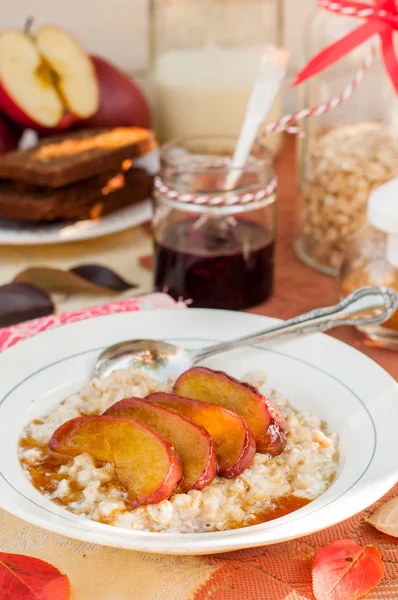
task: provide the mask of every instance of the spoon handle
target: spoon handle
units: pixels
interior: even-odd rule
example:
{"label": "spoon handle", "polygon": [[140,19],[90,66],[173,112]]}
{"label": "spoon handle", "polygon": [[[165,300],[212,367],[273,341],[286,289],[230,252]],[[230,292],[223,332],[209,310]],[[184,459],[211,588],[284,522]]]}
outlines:
{"label": "spoon handle", "polygon": [[388,320],[398,308],[398,295],[392,288],[367,286],[359,289],[334,306],[315,310],[279,323],[263,331],[230,341],[223,342],[203,349],[190,351],[190,355],[196,363],[210,356],[247,345],[274,339],[293,334],[297,335],[309,333],[323,332],[338,326],[348,325],[363,326],[380,324]]}

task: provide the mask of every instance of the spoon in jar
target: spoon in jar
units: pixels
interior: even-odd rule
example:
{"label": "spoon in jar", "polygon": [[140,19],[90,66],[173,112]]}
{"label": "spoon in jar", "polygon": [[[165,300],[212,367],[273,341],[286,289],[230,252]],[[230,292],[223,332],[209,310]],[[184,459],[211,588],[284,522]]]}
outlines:
{"label": "spoon in jar", "polygon": [[246,110],[243,124],[231,162],[225,185],[225,190],[233,190],[242,175],[242,170],[248,159],[259,130],[271,108],[280,89],[286,74],[289,57],[289,53],[283,49],[269,44],[262,55],[258,72]]}
{"label": "spoon in jar", "polygon": [[342,325],[365,326],[381,324],[391,318],[398,308],[398,293],[387,287],[368,286],[358,289],[338,304],[330,307],[316,309],[312,311],[278,323],[262,331],[233,340],[223,342],[200,349],[189,350],[161,341],[143,339],[120,342],[104,350],[97,359],[93,377],[104,378],[114,370],[130,366],[134,368],[143,369],[157,380],[166,381],[169,376],[177,376],[198,363],[212,356],[237,348],[280,338],[290,335],[299,335],[308,333],[323,332]]}

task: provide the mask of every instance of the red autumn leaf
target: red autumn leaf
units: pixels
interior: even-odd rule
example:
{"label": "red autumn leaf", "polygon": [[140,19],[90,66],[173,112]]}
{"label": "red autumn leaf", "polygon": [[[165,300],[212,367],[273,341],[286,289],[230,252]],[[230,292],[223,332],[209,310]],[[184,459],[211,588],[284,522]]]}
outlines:
{"label": "red autumn leaf", "polygon": [[363,596],[380,582],[384,573],[384,566],[378,549],[374,546],[361,546],[350,540],[340,540],[325,547],[316,556],[313,567],[313,589],[316,600],[357,600]]}
{"label": "red autumn leaf", "polygon": [[51,565],[39,559],[17,554],[12,554],[0,552],[0,600],[69,600],[70,596],[70,584],[68,578],[57,569]]}

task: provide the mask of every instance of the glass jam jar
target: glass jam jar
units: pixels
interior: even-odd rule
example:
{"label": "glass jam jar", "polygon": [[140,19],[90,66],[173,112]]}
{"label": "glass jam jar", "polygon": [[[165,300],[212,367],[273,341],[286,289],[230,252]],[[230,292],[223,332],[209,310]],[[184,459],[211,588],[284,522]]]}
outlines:
{"label": "glass jam jar", "polygon": [[[367,211],[367,221],[364,227],[356,234],[348,245],[341,273],[341,281],[342,293],[345,297],[358,288],[365,285],[384,285],[398,291],[398,178],[380,187],[372,193],[369,199]],[[378,342],[383,346],[393,349],[398,350],[398,312],[396,312],[388,322],[382,325],[360,328],[369,338]]]}
{"label": "glass jam jar", "polygon": [[[232,170],[228,168],[237,139],[222,137],[217,138],[199,137],[168,144],[161,149],[161,170],[154,198],[153,230],[154,246],[154,287],[160,291],[164,290],[174,297],[192,301],[192,306],[197,307],[239,310],[260,304],[269,298],[273,289],[274,249],[276,226],[276,184],[272,164],[272,155],[262,147],[254,147],[245,167],[233,177],[235,181],[233,188],[229,185]],[[183,201],[187,194],[195,197],[196,203]]]}
{"label": "glass jam jar", "polygon": [[[398,103],[393,87],[384,67],[381,57],[378,53],[372,65],[355,92],[338,107],[330,112],[306,120],[301,124],[306,134],[299,144],[299,183],[302,201],[295,249],[300,258],[309,265],[327,274],[337,275],[341,266],[347,244],[352,236],[365,222],[367,201],[372,190],[398,175]],[[304,84],[301,91],[301,103],[303,108],[313,107],[329,101],[343,92],[351,82],[369,53],[373,40],[362,45]],[[305,38],[305,64],[322,49],[329,46],[360,25],[360,20],[335,14],[317,7],[311,19]]]}
{"label": "glass jam jar", "polygon": [[[258,70],[262,53],[268,44],[282,46],[283,32],[283,2],[279,0],[151,0],[151,62],[156,121],[157,138],[163,142],[201,134],[238,136],[243,122],[245,111]],[[282,101],[279,94],[267,118],[267,122],[274,121],[281,117]],[[280,134],[272,134],[263,141],[274,152],[278,150],[282,138]]]}

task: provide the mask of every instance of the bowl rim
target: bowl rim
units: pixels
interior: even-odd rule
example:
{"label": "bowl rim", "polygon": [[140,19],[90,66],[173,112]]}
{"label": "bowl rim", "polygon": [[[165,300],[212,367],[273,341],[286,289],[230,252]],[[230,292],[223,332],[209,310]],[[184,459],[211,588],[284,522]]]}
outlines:
{"label": "bowl rim", "polygon": [[[344,512],[339,520],[334,520],[314,529],[310,527],[300,533],[295,532],[270,541],[261,538],[261,533],[304,519],[309,519],[315,512],[324,511],[343,497],[346,492],[337,497],[331,497],[327,504],[318,501],[328,495],[332,496],[336,480],[325,493],[305,507],[293,513],[270,522],[234,530],[189,534],[167,533],[167,542],[164,533],[125,530],[94,522],[82,516],[84,522],[68,517],[69,513],[63,508],[64,516],[53,512],[54,518],[37,517],[31,514],[27,507],[14,503],[10,506],[1,490],[5,486],[11,487],[17,494],[21,495],[0,471],[0,506],[16,516],[48,530],[81,540],[112,546],[155,552],[164,552],[176,554],[194,554],[219,552],[280,542],[309,534],[342,521],[370,505],[393,486],[398,478],[397,472],[380,484],[378,490],[365,505]],[[360,477],[352,483],[348,491],[356,486],[366,476],[377,451],[377,428],[368,406],[357,393],[335,375],[317,365],[276,348],[254,346],[255,350],[268,352],[300,362],[323,373],[345,387],[359,402],[371,421],[374,434],[373,447],[370,460]],[[94,347],[72,354],[45,365],[25,376],[4,394],[0,394],[0,406],[28,381],[36,375],[61,362],[95,352],[99,352],[102,347]],[[327,338],[327,344],[337,345],[335,350],[344,346],[372,365],[372,370],[377,368],[384,379],[395,387],[395,392],[398,399],[398,384],[375,363],[349,346],[322,334],[311,335],[313,340]],[[0,370],[4,356],[17,355],[28,346],[35,346],[39,336],[25,341],[10,349],[0,356]],[[58,338],[66,329],[79,329],[93,319],[63,326],[60,330],[50,330],[39,335]],[[108,324],[115,320],[129,320],[134,313],[125,313],[94,318],[108,319]],[[199,313],[210,313],[205,309],[192,309],[181,312],[191,314],[193,319]],[[257,315],[249,315],[271,323],[277,320]],[[228,319],[232,317],[228,311],[209,311],[226,314]],[[151,314],[166,313],[170,317],[171,311],[160,311]],[[215,338],[200,339],[204,342],[214,341]],[[36,504],[40,510],[49,511],[40,504]],[[180,341],[188,341],[189,337],[182,337]],[[232,313],[232,315],[243,314],[248,317],[248,313]],[[65,521],[72,522],[73,526],[67,525]],[[28,502],[36,503],[25,497]],[[191,339],[198,340],[197,336]],[[144,313],[140,312],[141,318]],[[177,338],[172,339],[177,342]]]}

